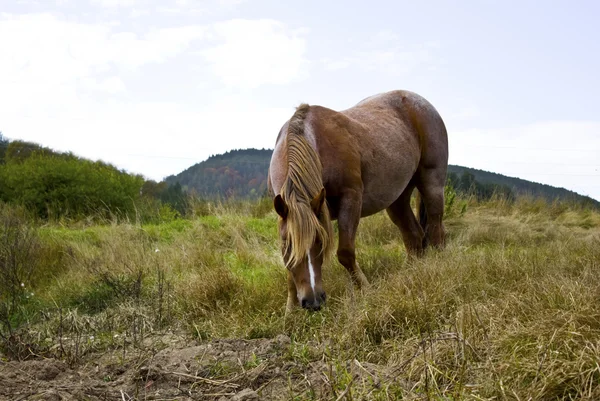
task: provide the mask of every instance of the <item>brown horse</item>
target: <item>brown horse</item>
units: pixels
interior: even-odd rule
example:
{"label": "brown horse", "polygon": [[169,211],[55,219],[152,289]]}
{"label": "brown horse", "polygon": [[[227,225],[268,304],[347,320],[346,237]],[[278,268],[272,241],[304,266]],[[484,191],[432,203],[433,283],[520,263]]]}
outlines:
{"label": "brown horse", "polygon": [[[448,140],[444,122],[434,107],[422,97],[409,91],[392,91],[367,98],[351,108],[340,112],[319,106],[301,105],[280,130],[270,164],[268,178],[269,191],[274,197],[274,208],[280,217],[279,224],[283,258],[288,270],[288,311],[299,303],[305,309],[318,310],[325,301],[325,293],[322,286],[321,267],[333,246],[332,220],[338,219],[339,239],[337,254],[338,260],[349,272],[354,282],[359,288],[368,286],[368,281],[357,264],[355,254],[355,238],[360,219],[385,209],[393,222],[400,230],[408,255],[421,255],[428,243],[441,248],[444,244],[445,233],[442,221],[444,206],[444,190],[448,160]],[[414,188],[418,189],[420,196],[418,222],[411,208],[410,201]]]}

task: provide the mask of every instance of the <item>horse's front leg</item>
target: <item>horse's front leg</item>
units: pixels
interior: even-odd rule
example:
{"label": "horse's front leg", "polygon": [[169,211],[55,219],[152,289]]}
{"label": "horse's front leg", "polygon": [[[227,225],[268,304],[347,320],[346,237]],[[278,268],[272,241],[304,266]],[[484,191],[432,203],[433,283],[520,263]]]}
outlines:
{"label": "horse's front leg", "polygon": [[360,288],[365,288],[369,286],[369,283],[356,261],[355,250],[355,238],[360,219],[362,204],[362,192],[352,190],[346,192],[340,199],[338,216],[339,242],[337,253],[338,260],[349,272],[354,283]]}
{"label": "horse's front leg", "polygon": [[288,295],[286,309],[286,314],[291,313],[295,306],[299,305],[296,286],[294,281],[292,273],[288,270]]}

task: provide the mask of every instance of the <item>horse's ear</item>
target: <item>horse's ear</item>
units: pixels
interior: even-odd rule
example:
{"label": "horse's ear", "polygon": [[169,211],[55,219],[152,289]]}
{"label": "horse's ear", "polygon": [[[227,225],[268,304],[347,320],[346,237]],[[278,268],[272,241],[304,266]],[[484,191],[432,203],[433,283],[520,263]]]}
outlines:
{"label": "horse's ear", "polygon": [[279,194],[275,197],[274,202],[274,206],[275,210],[279,216],[280,216],[284,219],[287,217],[288,213],[288,208],[286,204],[282,197]]}
{"label": "horse's ear", "polygon": [[320,192],[311,202],[311,207],[314,212],[317,216],[320,215],[325,199],[325,188],[322,188]]}

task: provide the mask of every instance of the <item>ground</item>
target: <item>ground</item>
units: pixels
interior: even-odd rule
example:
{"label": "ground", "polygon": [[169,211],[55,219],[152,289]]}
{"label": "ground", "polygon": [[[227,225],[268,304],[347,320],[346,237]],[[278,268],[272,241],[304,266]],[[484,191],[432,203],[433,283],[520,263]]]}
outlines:
{"label": "ground", "polygon": [[[99,355],[90,355],[78,366],[71,368],[65,362],[51,358],[4,362],[0,366],[0,400],[205,400],[212,399],[223,400],[294,399],[293,394],[311,394],[316,398],[342,398],[347,392],[337,390],[330,381],[338,379],[332,376],[331,365],[323,360],[309,362],[305,364],[294,362],[289,356],[291,341],[287,335],[279,335],[273,339],[258,339],[252,340],[230,339],[215,340],[191,346],[187,343],[191,340],[172,334],[146,340],[147,349],[143,352],[129,351],[124,355],[120,350]],[[381,389],[389,381],[400,380],[391,368],[354,360],[347,362],[353,385]],[[160,344],[166,348],[152,352],[152,343]]]}
{"label": "ground", "polygon": [[[286,271],[282,264],[277,234],[277,217],[270,204],[207,208],[200,216],[149,224],[128,221],[51,223],[40,225],[15,220],[12,233],[20,233],[30,224],[33,241],[21,243],[21,255],[37,266],[34,275],[11,286],[0,280],[0,318],[12,298],[15,302],[0,326],[0,400],[322,400],[539,400],[600,399],[600,215],[597,211],[576,205],[529,199],[480,201],[456,198],[446,204],[447,243],[443,250],[429,249],[422,259],[408,259],[399,232],[383,212],[360,221],[357,240],[357,259],[372,285],[360,292],[353,287],[347,273],[334,258],[325,264],[323,275],[328,304],[316,314],[297,309],[286,316]],[[6,242],[0,241],[0,251],[10,254],[15,247],[2,248]],[[17,264],[7,271],[19,273],[25,264]]]}

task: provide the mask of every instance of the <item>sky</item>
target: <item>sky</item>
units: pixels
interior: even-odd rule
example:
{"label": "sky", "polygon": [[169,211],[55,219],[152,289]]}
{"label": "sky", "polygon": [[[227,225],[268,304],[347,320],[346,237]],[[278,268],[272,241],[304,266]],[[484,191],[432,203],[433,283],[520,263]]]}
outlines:
{"label": "sky", "polygon": [[0,131],[6,138],[30,141],[95,160],[103,160],[126,170],[159,181],[213,155],[234,149],[273,148],[280,128],[301,102],[342,110],[373,94],[396,89],[412,90],[428,99],[440,113],[448,129],[450,163],[486,170],[573,190],[600,200],[600,24],[600,1],[443,1],[209,0],[0,0]]}

